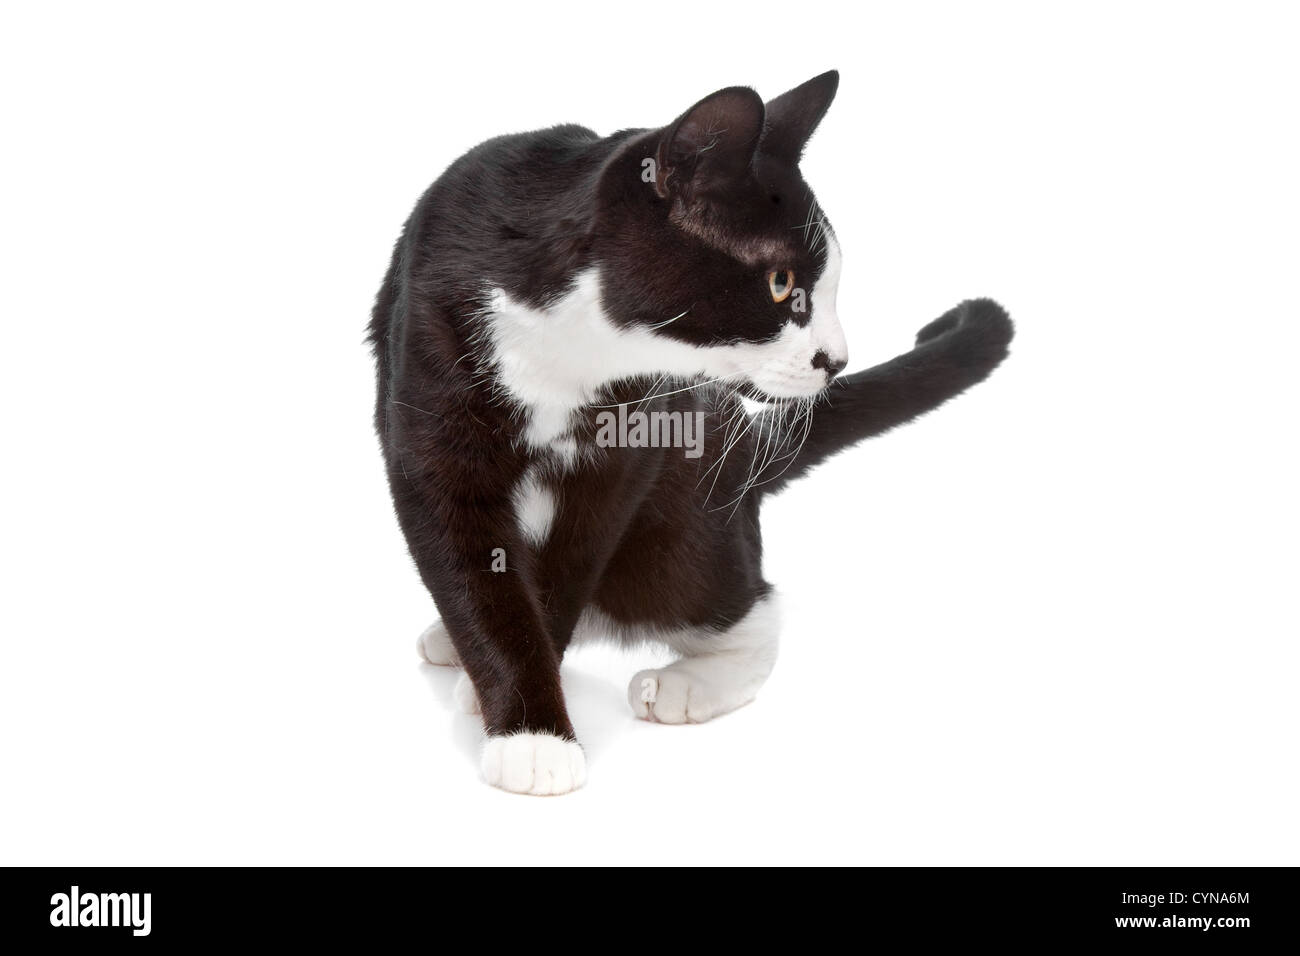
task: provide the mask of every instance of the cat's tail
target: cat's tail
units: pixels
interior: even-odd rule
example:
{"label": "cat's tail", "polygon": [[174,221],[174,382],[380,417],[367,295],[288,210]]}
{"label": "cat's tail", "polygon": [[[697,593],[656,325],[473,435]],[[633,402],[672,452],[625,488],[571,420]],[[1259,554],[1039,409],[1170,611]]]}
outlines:
{"label": "cat's tail", "polygon": [[1005,358],[1014,333],[1013,323],[1004,309],[991,299],[969,299],[919,330],[916,348],[881,365],[834,380],[827,391],[826,401],[817,403],[802,448],[783,472],[761,477],[754,485],[766,493],[777,491],[835,453],[922,415],[987,377]]}

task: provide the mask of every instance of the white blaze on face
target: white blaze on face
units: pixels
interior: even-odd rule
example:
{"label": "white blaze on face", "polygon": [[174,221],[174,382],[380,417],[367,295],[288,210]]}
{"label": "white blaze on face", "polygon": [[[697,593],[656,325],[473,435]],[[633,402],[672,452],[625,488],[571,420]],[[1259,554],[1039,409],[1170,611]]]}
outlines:
{"label": "white blaze on face", "polygon": [[837,294],[841,271],[841,253],[836,239],[828,234],[826,238],[827,263],[811,292],[812,319],[811,324],[814,348],[825,352],[832,363],[842,365],[847,363],[848,354],[847,343],[837,313]]}
{"label": "white blaze on face", "polygon": [[847,361],[847,345],[837,313],[836,301],[841,268],[840,250],[834,236],[826,236],[826,263],[809,296],[811,312],[810,321],[801,327],[791,320],[785,325],[776,339],[758,346],[745,346],[745,358],[753,363],[747,375],[759,389],[774,398],[806,397],[821,391],[830,382],[826,369],[813,364],[818,352],[824,352],[828,363],[842,367]]}

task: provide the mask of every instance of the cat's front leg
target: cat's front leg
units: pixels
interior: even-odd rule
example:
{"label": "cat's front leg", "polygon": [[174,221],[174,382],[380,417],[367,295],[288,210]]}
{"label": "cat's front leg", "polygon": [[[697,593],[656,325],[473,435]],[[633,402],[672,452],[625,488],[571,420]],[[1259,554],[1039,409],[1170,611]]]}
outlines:
{"label": "cat's front leg", "polygon": [[510,600],[498,592],[491,606],[480,606],[473,615],[474,622],[463,640],[457,640],[455,627],[448,628],[466,669],[456,689],[457,705],[467,713],[481,712],[487,734],[481,758],[481,769],[485,782],[512,792],[545,795],[562,794],[581,787],[586,781],[586,757],[576,738],[566,710],[560,679],[560,658],[543,628],[534,625],[529,614],[521,613],[503,627],[499,619],[501,602]]}
{"label": "cat's front leg", "polygon": [[[472,700],[481,711],[487,736],[481,759],[482,774],[489,784],[514,792],[544,795],[566,793],[586,783],[585,755],[576,740],[560,685],[560,652],[543,622],[526,548],[519,539],[509,498],[502,498],[497,507],[480,497],[471,507],[456,507],[446,496],[422,495],[416,482],[404,477],[393,480],[398,512],[419,569],[441,612],[442,620],[421,638],[421,652],[441,663],[460,662],[473,687],[458,687],[457,700],[468,711]],[[441,520],[428,520],[431,511]]]}
{"label": "cat's front leg", "polygon": [[[457,696],[461,709],[481,712],[487,735],[481,758],[481,771],[487,783],[512,792],[545,795],[562,794],[581,787],[586,781],[586,757],[576,738],[566,710],[560,679],[560,657],[543,628],[525,608],[523,602],[516,603],[498,580],[492,599],[476,607],[471,628],[464,641],[453,639],[472,685],[458,687]],[[513,604],[515,611],[502,611]]]}
{"label": "cat's front leg", "polygon": [[755,602],[745,617],[724,631],[697,629],[676,632],[668,637],[669,644],[684,656],[664,668],[641,671],[634,676],[628,687],[628,700],[635,714],[642,719],[667,724],[701,723],[736,709],[753,700],[773,668],[777,654],[780,619],[778,599],[773,592]]}

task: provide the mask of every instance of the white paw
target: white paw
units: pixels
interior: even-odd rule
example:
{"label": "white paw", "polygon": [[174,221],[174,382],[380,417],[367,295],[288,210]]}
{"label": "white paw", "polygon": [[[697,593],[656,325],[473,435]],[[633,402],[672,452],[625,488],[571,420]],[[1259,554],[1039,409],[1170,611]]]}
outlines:
{"label": "white paw", "polygon": [[679,666],[638,672],[631,680],[628,690],[629,703],[637,717],[644,720],[668,724],[702,723],[740,707],[754,698],[756,691],[736,687],[724,681],[709,680],[703,675],[691,672]]}
{"label": "white paw", "polygon": [[481,707],[473,684],[468,674],[462,671],[453,690],[453,697],[458,708],[465,714],[481,714]]}
{"label": "white paw", "polygon": [[417,651],[423,659],[432,664],[446,666],[461,666],[461,662],[451,641],[448,633],[442,622],[438,621],[425,630],[417,640]]}
{"label": "white paw", "polygon": [[584,785],[586,778],[585,754],[576,742],[545,733],[520,733],[506,736],[493,736],[488,738],[483,749],[481,767],[484,778],[488,783],[511,792],[540,795],[564,794]]}

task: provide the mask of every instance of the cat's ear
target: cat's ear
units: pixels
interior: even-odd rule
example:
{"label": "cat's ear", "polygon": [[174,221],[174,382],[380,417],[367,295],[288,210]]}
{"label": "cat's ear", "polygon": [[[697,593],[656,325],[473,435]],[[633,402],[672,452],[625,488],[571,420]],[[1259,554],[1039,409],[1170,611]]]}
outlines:
{"label": "cat's ear", "polygon": [[766,105],[767,127],[761,142],[761,149],[767,155],[795,164],[799,161],[805,146],[832,103],[838,88],[839,78],[838,70],[830,70],[775,98]]}
{"label": "cat's ear", "polygon": [[698,102],[668,127],[659,144],[656,162],[656,190],[661,197],[675,195],[688,202],[696,194],[716,193],[747,176],[764,126],[764,104],[756,91],[746,87],[730,87],[718,91]]}

